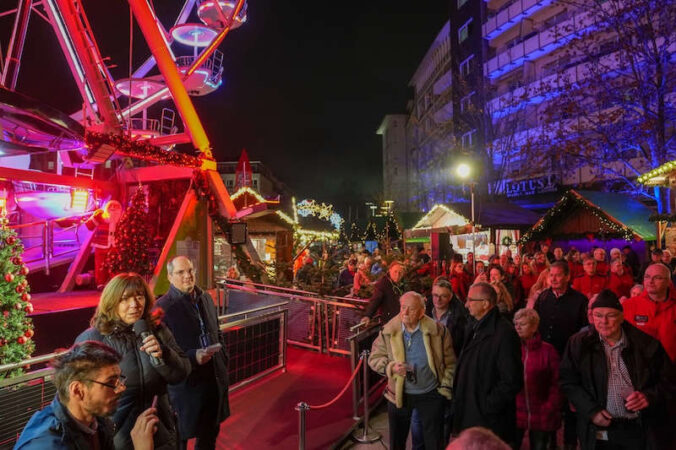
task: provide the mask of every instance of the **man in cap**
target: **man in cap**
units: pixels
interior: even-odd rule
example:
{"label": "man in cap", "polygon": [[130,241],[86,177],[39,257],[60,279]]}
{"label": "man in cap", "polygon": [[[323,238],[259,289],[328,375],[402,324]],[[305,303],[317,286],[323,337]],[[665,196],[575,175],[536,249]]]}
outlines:
{"label": "man in cap", "polygon": [[591,449],[672,449],[674,442],[673,430],[676,425],[676,417],[665,414],[669,403],[673,401],[676,378],[674,367],[659,341],[641,332],[624,320],[623,309],[616,295],[607,289],[600,292],[592,306],[594,327],[578,333],[570,338],[560,366],[560,387],[577,411],[577,428],[582,450]]}

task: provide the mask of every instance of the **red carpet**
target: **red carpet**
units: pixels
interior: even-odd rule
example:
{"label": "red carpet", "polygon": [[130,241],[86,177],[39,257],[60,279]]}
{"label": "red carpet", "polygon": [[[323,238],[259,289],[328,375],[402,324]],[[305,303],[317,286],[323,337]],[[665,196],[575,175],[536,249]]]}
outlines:
{"label": "red carpet", "polygon": [[[329,401],[343,388],[350,375],[350,364],[347,358],[323,355],[309,351],[288,347],[288,357],[287,372],[270,376],[236,392],[230,398],[232,416],[222,424],[217,446],[220,449],[298,449],[298,412],[293,408],[302,401],[315,406]],[[343,435],[354,423],[352,416],[351,388],[339,401],[327,408],[307,411],[306,449],[326,449]]]}

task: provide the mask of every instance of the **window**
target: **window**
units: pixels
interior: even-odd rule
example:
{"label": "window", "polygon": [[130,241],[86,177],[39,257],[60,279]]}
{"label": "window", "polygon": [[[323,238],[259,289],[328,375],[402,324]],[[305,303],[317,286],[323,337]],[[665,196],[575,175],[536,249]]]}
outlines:
{"label": "window", "polygon": [[467,77],[471,72],[471,62],[474,57],[474,55],[473,54],[460,63],[459,70],[461,78],[462,77]]}
{"label": "window", "polygon": [[470,148],[473,144],[475,140],[475,136],[477,131],[478,130],[474,129],[466,133],[461,136],[461,145],[463,149],[468,148]]}
{"label": "window", "polygon": [[469,36],[469,27],[473,19],[471,18],[460,27],[458,31],[458,39],[459,43],[461,43],[465,41]]}
{"label": "window", "polygon": [[252,187],[256,190],[258,190],[258,181],[257,179],[253,179],[252,182]]}
{"label": "window", "polygon": [[461,98],[460,103],[460,109],[461,113],[466,111],[471,107],[472,103],[472,96],[476,94],[475,93],[474,90],[467,95]]}
{"label": "window", "polygon": [[467,0],[457,0],[457,8],[459,9],[465,4],[469,1]]}
{"label": "window", "polygon": [[234,180],[230,179],[229,179],[227,180],[226,181],[226,187],[231,188],[234,186]]}

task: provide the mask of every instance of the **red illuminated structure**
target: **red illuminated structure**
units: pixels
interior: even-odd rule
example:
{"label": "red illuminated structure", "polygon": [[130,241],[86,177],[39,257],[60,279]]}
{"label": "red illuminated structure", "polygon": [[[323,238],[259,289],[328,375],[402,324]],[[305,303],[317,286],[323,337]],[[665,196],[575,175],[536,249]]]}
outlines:
{"label": "red illuminated structure", "polygon": [[[82,0],[17,0],[15,9],[0,12],[0,18],[14,16],[11,38],[2,67],[0,94],[0,179],[5,180],[4,204],[14,227],[27,238],[27,258],[32,269],[49,271],[60,265],[70,264],[59,291],[70,291],[90,256],[92,233],[82,225],[95,209],[112,198],[126,203],[132,188],[141,185],[147,191],[153,220],[149,227],[157,244],[156,267],[152,283],[165,279],[162,273],[166,260],[177,253],[189,251],[203,269],[199,282],[209,287],[212,282],[213,218],[220,216],[229,220],[236,218],[236,210],[216,168],[210,143],[190,96],[209,94],[222,84],[222,53],[217,49],[229,32],[246,22],[246,0],[229,2],[186,0],[171,29],[165,29],[150,3],[145,0],[128,0],[130,10],[152,55],[127,78],[114,79],[96,41],[95,27],[89,22]],[[24,45],[32,12],[50,22],[81,97],[82,108],[70,116],[31,97],[31,92],[16,92],[23,55]],[[198,191],[190,186],[197,169],[207,186]],[[175,145],[191,143],[196,155],[176,152]],[[158,110],[159,102],[173,102],[173,108],[163,107],[159,116],[151,117]],[[127,107],[121,107],[120,96],[131,99]],[[192,13],[202,22],[188,23]],[[160,74],[149,74],[155,66]],[[179,54],[189,48],[190,54]]]}

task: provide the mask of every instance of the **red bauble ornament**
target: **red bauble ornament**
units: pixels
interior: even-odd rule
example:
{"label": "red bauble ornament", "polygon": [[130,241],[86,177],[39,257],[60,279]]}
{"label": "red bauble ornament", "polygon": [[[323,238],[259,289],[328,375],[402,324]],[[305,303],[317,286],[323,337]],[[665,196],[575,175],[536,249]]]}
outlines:
{"label": "red bauble ornament", "polygon": [[16,242],[16,237],[14,236],[8,236],[5,240],[5,242],[9,245],[14,245]]}
{"label": "red bauble ornament", "polygon": [[19,270],[19,272],[20,274],[25,276],[28,275],[29,271],[29,268],[27,266],[23,265]]}
{"label": "red bauble ornament", "polygon": [[3,310],[3,315],[5,318],[9,316],[10,312],[6,310],[4,312]]}
{"label": "red bauble ornament", "polygon": [[15,276],[11,273],[9,272],[5,274],[4,278],[6,282],[10,283],[14,280]]}
{"label": "red bauble ornament", "polygon": [[31,295],[28,293],[26,292],[22,294],[22,300],[27,302],[31,300]]}
{"label": "red bauble ornament", "polygon": [[20,257],[16,256],[11,259],[11,260],[13,264],[18,266],[22,265],[22,259]]}
{"label": "red bauble ornament", "polygon": [[30,338],[34,335],[34,331],[31,329],[27,329],[24,334],[24,335],[26,338]]}
{"label": "red bauble ornament", "polygon": [[26,306],[24,306],[24,311],[27,313],[32,313],[34,310],[34,308],[32,304],[28,302]]}
{"label": "red bauble ornament", "polygon": [[6,343],[7,342],[3,339],[0,339],[0,347],[4,346]]}
{"label": "red bauble ornament", "polygon": [[25,344],[27,340],[24,336],[20,336],[17,338],[17,342],[20,344]]}
{"label": "red bauble ornament", "polygon": [[16,310],[20,310],[22,307],[21,303],[16,303],[15,302],[14,307]]}
{"label": "red bauble ornament", "polygon": [[20,284],[16,286],[15,291],[20,294],[21,293],[25,290],[25,287],[21,284]]}

